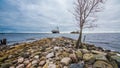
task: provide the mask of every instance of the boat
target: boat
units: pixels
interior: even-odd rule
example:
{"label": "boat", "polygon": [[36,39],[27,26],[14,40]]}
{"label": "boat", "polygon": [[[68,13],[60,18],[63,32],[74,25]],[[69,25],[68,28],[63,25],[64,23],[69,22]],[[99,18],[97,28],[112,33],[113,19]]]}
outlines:
{"label": "boat", "polygon": [[53,33],[61,33],[59,31],[59,27],[56,27],[58,28],[51,31]]}

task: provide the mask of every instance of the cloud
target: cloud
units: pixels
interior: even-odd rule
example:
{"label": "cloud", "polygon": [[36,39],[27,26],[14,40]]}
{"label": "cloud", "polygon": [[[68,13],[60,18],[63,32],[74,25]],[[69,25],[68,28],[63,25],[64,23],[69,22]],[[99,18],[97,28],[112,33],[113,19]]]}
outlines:
{"label": "cloud", "polygon": [[[76,30],[76,23],[75,23],[73,15],[69,12],[69,10],[73,10],[73,1],[75,0],[34,0],[36,1],[30,0],[1,0],[1,2],[3,6],[1,7],[0,8],[0,17],[1,21],[0,26],[1,32],[49,32],[57,26],[59,26],[61,31],[63,31],[63,32]],[[110,0],[105,3],[105,8],[102,13],[101,11],[98,15],[98,19],[100,19],[95,23],[97,23],[99,27],[94,29],[94,31],[100,31],[105,30],[109,31],[111,30],[120,31],[118,28],[120,28],[120,12],[119,14],[120,10],[117,8],[120,8],[120,4],[119,6],[120,1],[118,0]],[[90,30],[85,30],[88,31]],[[108,26],[109,24],[109,28]]]}

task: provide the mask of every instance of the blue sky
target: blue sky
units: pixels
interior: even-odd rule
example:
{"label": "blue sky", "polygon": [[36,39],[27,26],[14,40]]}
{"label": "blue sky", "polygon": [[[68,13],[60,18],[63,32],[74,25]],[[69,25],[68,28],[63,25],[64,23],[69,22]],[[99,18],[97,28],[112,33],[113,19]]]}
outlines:
{"label": "blue sky", "polygon": [[[60,31],[63,32],[70,32],[76,30],[78,30],[77,23],[76,25],[75,20],[73,16],[69,11],[69,10],[72,11],[73,9],[73,1],[76,1],[74,0],[0,0],[0,32],[9,33],[28,33],[50,32],[51,30],[56,28],[56,26],[59,26]],[[99,21],[95,22],[98,26],[97,28],[91,29],[85,29],[84,32],[120,32],[120,0],[107,0],[107,1],[104,5],[104,10],[98,14],[97,15],[98,20]]]}

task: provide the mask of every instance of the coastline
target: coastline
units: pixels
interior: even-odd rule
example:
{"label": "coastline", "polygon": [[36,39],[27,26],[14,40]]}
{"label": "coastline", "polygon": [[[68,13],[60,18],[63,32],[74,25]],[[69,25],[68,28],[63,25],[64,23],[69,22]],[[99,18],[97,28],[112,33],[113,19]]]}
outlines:
{"label": "coastline", "polygon": [[64,37],[59,37],[55,38],[45,38],[31,42],[29,42],[17,44],[13,46],[9,46],[2,48],[1,47],[0,54],[0,66],[3,68],[6,66],[16,68],[16,67],[20,68],[23,67],[21,68],[27,67],[25,68],[36,67],[45,68],[49,68],[50,65],[54,67],[51,68],[65,68],[63,67],[72,68],[76,68],[75,66],[79,65],[82,68],[87,68],[91,66],[92,67],[99,67],[99,63],[100,63],[104,65],[105,63],[108,67],[109,68],[118,68],[120,65],[120,53],[118,52],[113,51],[109,50],[104,50],[104,49],[100,47],[96,47],[95,45],[87,44],[83,43],[84,47],[80,49],[76,49],[75,46],[75,44],[76,40],[70,38]]}

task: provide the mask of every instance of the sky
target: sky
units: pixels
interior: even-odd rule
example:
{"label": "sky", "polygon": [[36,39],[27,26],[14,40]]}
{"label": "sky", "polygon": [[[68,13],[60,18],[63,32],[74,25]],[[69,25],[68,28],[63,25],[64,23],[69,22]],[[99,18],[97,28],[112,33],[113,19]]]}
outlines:
{"label": "sky", "polygon": [[[51,30],[56,29],[57,25],[59,28],[60,32],[69,32],[74,31],[79,29],[73,15],[72,15],[71,11],[73,11],[73,4],[75,0],[0,0],[0,33],[36,33],[47,32],[51,32]],[[98,27],[91,29],[84,29],[84,32],[120,32],[120,0],[107,0],[105,4],[104,3],[104,8],[101,12],[97,14],[98,21],[94,22],[95,23],[96,23]]]}

